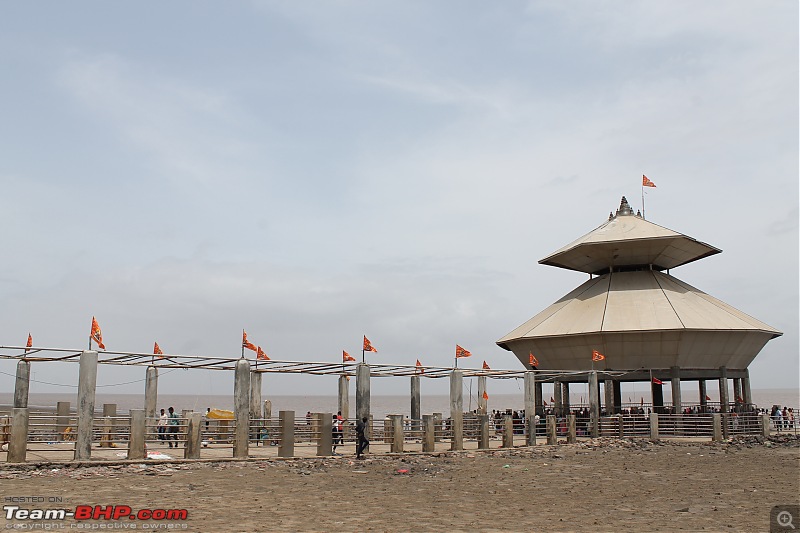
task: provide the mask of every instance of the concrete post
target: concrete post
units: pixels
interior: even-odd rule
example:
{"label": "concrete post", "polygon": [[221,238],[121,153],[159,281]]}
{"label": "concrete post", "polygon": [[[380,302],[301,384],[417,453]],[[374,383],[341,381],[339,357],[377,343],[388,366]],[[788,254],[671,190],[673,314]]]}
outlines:
{"label": "concrete post", "polygon": [[365,417],[369,418],[370,414],[370,367],[364,363],[359,363],[356,367],[356,416],[358,421]]}
{"label": "concrete post", "polygon": [[768,414],[762,412],[761,419],[761,426],[762,436],[766,438],[770,436],[770,419]]}
{"label": "concrete post", "polygon": [[613,387],[613,383],[611,379],[606,379],[604,382],[604,402],[605,412],[606,416],[611,416],[614,412],[614,402]]}
{"label": "concrete post", "polygon": [[625,434],[624,433],[624,418],[622,414],[618,414],[617,416],[618,428],[618,437],[620,438],[624,438]]}
{"label": "concrete post", "polygon": [[621,413],[622,411],[621,380],[612,380],[613,409],[613,413]]}
{"label": "concrete post", "polygon": [[14,463],[21,463],[26,461],[27,444],[29,428],[29,412],[27,407],[22,408],[14,407],[12,410],[12,416],[10,440],[8,445],[7,462]]}
{"label": "concrete post", "polygon": [[698,382],[698,387],[700,408],[701,412],[707,412],[707,391],[706,380],[700,379]]}
{"label": "concrete post", "polygon": [[594,438],[599,437],[599,419],[600,415],[599,396],[599,391],[598,376],[596,371],[593,371],[589,374],[588,383],[589,408],[590,414],[590,436]]}
{"label": "concrete post", "polygon": [[412,429],[418,430],[421,418],[421,387],[420,376],[411,376],[410,380],[411,406],[411,411],[410,415],[411,419]]}
{"label": "concrete post", "polygon": [[450,414],[452,434],[451,446],[451,450],[463,450],[463,373],[459,370],[452,370],[450,378]]}
{"label": "concrete post", "polygon": [[720,401],[720,412],[728,412],[728,404],[729,400],[728,391],[727,374],[727,370],[725,366],[721,366],[720,369],[719,385]]}
{"label": "concrete post", "polygon": [[478,410],[478,414],[486,414],[488,407],[488,401],[484,399],[484,395],[487,391],[486,387],[487,383],[487,379],[486,376],[478,376],[477,380],[478,382],[478,396],[477,400]]}
{"label": "concrete post", "polygon": [[539,380],[535,381],[534,390],[535,397],[534,401],[535,405],[535,413],[542,417],[544,416],[543,395],[543,383]]}
{"label": "concrete post", "polygon": [[423,415],[422,422],[423,420],[423,436],[422,451],[425,453],[430,453],[435,451],[435,419],[433,415]]}
{"label": "concrete post", "polygon": [[117,404],[103,404],[102,415],[105,421],[103,434],[106,447],[110,447],[116,435],[116,429],[117,423],[116,419],[117,415]]}
{"label": "concrete post", "polygon": [[513,441],[513,420],[512,416],[507,414],[503,418],[503,431],[502,446],[505,448],[511,448],[514,446]]}
{"label": "concrete post", "polygon": [[154,424],[154,420],[157,416],[158,374],[158,369],[154,366],[148,366],[146,370],[144,407],[145,417],[151,421],[151,424]]}
{"label": "concrete post", "polygon": [[240,358],[236,363],[235,369],[234,394],[234,416],[236,425],[233,452],[233,458],[247,458],[249,451],[249,425],[250,403],[251,386],[250,385],[250,363],[244,358]]}
{"label": "concrete post", "polygon": [[489,449],[489,439],[490,433],[489,418],[489,414],[478,414],[479,432],[479,438],[478,449]]}
{"label": "concrete post", "polygon": [[199,459],[200,455],[201,441],[202,413],[196,413],[192,412],[188,418],[186,439],[184,453],[184,458],[191,459]]}
{"label": "concrete post", "polygon": [[13,407],[18,408],[28,408],[30,373],[30,362],[26,360],[20,360],[17,364]]}
{"label": "concrete post", "polygon": [[712,441],[716,442],[720,442],[722,439],[722,417],[720,413],[712,413]]}
{"label": "concrete post", "polygon": [[676,416],[682,414],[682,403],[680,383],[680,367],[674,365],[671,369],[671,386],[672,398],[673,412]]}
{"label": "concrete post", "polygon": [[76,441],[74,453],[74,460],[89,460],[91,456],[92,429],[94,413],[98,355],[96,351],[83,351],[80,356],[79,365],[78,404],[77,408],[78,416]]}
{"label": "concrete post", "polygon": [[742,379],[742,392],[744,403],[748,411],[752,409],[752,398],[750,382],[749,375],[749,369],[745,370],[746,375]]}
{"label": "concrete post", "polygon": [[264,418],[268,420],[272,418],[272,404],[271,400],[266,400],[263,402],[263,406]]}
{"label": "concrete post", "polygon": [[340,375],[338,379],[338,411],[341,412],[341,416],[346,420],[349,420],[350,416],[349,382],[349,376],[345,375]]}
{"label": "concrete post", "polygon": [[653,410],[650,414],[650,438],[653,440],[659,440],[659,425],[658,414]]}
{"label": "concrete post", "polygon": [[733,381],[734,401],[737,407],[740,407],[743,402],[742,393],[742,386],[740,378],[734,378]]}
{"label": "concrete post", "polygon": [[332,413],[315,413],[314,416],[317,421],[316,425],[319,432],[317,435],[317,456],[329,456],[333,455],[332,450],[332,421],[333,417]]}
{"label": "concrete post", "polygon": [[722,434],[724,439],[728,439],[730,435],[730,430],[729,426],[730,418],[730,412],[723,412],[725,413],[720,413],[722,429]]}
{"label": "concrete post", "polygon": [[547,443],[549,445],[553,445],[557,444],[557,436],[556,417],[553,415],[548,415],[546,419]]}
{"label": "concrete post", "polygon": [[278,452],[279,457],[287,458],[294,457],[294,443],[295,411],[279,411],[280,437],[280,442]]}
{"label": "concrete post", "polygon": [[570,382],[562,382],[561,388],[562,390],[562,408],[563,416],[567,416],[570,412],[571,408],[570,395]]}
{"label": "concrete post", "polygon": [[251,372],[250,377],[250,411],[249,415],[251,419],[263,419],[263,412],[261,412],[262,402],[262,389],[263,373],[259,372]]}
{"label": "concrete post", "polygon": [[391,453],[403,453],[404,449],[404,438],[403,415],[389,415],[392,427],[392,434]]}
{"label": "concrete post", "polygon": [[567,442],[571,444],[577,442],[576,421],[576,416],[574,413],[570,413],[567,418],[568,424]]}
{"label": "concrete post", "polygon": [[105,416],[102,421],[101,438],[99,446],[106,448],[111,447],[112,433],[112,418]]}
{"label": "concrete post", "polygon": [[[443,427],[442,423],[443,421],[443,413],[433,413],[433,417],[435,426],[437,430],[441,430]],[[441,438],[440,434],[434,433],[434,442],[440,442]]]}
{"label": "concrete post", "polygon": [[535,425],[536,403],[536,380],[534,371],[526,371],[524,375],[524,399],[526,446],[536,446],[536,429]]}
{"label": "concrete post", "polygon": [[70,402],[57,402],[57,407],[56,411],[57,415],[56,428],[58,435],[57,440],[61,441],[64,439],[64,435],[66,430],[69,426],[70,406]]}
{"label": "concrete post", "polygon": [[146,459],[146,452],[145,439],[146,425],[145,410],[141,409],[132,409],[129,411],[130,421],[130,434],[128,444],[128,451],[127,458],[134,460]]}
{"label": "concrete post", "polygon": [[560,381],[554,381],[553,386],[553,397],[554,403],[553,407],[554,413],[557,417],[562,415],[562,389]]}

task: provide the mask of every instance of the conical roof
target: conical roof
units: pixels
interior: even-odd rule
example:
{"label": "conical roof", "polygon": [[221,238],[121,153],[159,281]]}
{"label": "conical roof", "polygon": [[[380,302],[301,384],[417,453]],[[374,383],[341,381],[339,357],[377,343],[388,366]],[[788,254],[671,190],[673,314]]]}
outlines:
{"label": "conical roof", "polygon": [[660,270],[670,269],[721,252],[718,248],[645,220],[640,214],[634,214],[623,195],[620,207],[615,214],[610,214],[608,221],[597,228],[543,259],[538,263],[593,274],[602,274],[607,272],[645,267]]}

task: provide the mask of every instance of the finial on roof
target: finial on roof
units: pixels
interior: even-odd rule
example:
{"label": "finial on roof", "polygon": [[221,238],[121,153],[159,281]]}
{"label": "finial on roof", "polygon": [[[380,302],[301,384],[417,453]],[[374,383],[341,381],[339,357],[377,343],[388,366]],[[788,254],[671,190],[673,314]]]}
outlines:
{"label": "finial on roof", "polygon": [[618,216],[622,215],[625,216],[634,214],[625,196],[623,196],[621,200],[620,206],[616,214]]}
{"label": "finial on roof", "polygon": [[615,217],[614,216],[613,212],[610,212],[609,215],[609,220],[611,220]]}
{"label": "finial on roof", "polygon": [[641,218],[641,211],[639,210],[637,210],[636,216]]}

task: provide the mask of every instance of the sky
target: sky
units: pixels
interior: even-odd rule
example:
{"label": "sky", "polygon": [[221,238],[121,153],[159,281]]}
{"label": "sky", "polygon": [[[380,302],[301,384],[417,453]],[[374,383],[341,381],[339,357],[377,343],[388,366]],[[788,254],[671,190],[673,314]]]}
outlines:
{"label": "sky", "polygon": [[[673,270],[670,274],[785,332],[767,345],[750,367],[752,388],[798,388],[798,2],[636,1],[382,2],[314,1],[2,3],[0,22],[0,187],[0,237],[5,254],[0,275],[0,346],[23,346],[30,331],[35,346],[83,349],[95,315],[109,350],[151,353],[154,340],[166,353],[232,357],[239,355],[242,329],[275,360],[340,361],[342,349],[358,355],[363,334],[379,349],[369,362],[451,366],[456,343],[475,354],[461,365],[519,369],[518,361],[494,342],[587,279],[585,274],[539,265],[537,261],[603,223],[625,194],[635,210],[642,208],[641,174],[658,185],[645,196],[647,219],[723,249],[723,253]],[[161,376],[161,392],[227,394],[232,390],[232,373],[180,371]],[[34,364],[31,392],[75,392],[77,364]],[[267,376],[264,394],[336,394],[335,378]],[[107,392],[140,393],[145,369],[101,366],[97,382]],[[372,386],[373,395],[404,393],[408,381],[386,378]],[[0,391],[13,392],[14,361],[0,361]],[[446,393],[447,383],[439,379],[429,390]],[[500,383],[499,392],[514,392],[519,384]]]}

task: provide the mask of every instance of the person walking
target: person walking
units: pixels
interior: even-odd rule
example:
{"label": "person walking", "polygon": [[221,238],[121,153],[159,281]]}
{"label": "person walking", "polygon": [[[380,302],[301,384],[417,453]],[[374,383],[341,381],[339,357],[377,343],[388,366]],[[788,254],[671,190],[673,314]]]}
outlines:
{"label": "person walking", "polygon": [[167,441],[170,448],[174,447],[172,441],[175,441],[174,446],[176,449],[178,446],[178,440],[177,435],[179,427],[179,417],[174,411],[174,407],[168,407],[168,426]]}
{"label": "person walking", "polygon": [[165,434],[167,429],[168,422],[168,418],[164,409],[162,408],[160,411],[160,416],[157,422],[158,441],[159,440],[163,441],[167,439]]}
{"label": "person walking", "polygon": [[335,415],[333,415],[332,425],[333,449],[333,453],[336,454],[336,449],[338,445],[343,445],[343,418],[340,411]]}
{"label": "person walking", "polygon": [[368,417],[364,417],[356,423],[356,427],[357,441],[356,454],[356,458],[359,459],[363,458],[363,454],[365,450],[369,445],[369,442],[366,435],[367,429]]}

